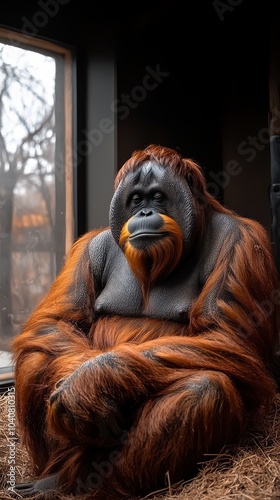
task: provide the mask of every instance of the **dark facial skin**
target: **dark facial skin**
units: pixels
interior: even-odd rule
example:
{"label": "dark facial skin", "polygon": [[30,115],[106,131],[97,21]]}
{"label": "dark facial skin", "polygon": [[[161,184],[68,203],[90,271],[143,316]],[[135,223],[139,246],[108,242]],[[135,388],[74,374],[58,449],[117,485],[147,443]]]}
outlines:
{"label": "dark facial skin", "polygon": [[141,244],[144,245],[149,243],[149,240],[153,241],[155,239],[164,237],[164,231],[160,231],[160,228],[162,228],[163,220],[161,216],[152,208],[143,208],[130,220],[127,226],[130,234],[129,240],[132,245],[139,248],[139,243],[141,249]]}
{"label": "dark facial skin", "polygon": [[120,233],[124,223],[130,219],[128,226],[129,231],[131,232],[130,239],[131,244],[136,245],[145,245],[151,240],[164,236],[160,232],[162,221],[161,215],[167,215],[176,221],[180,228],[183,234],[184,244],[187,249],[194,230],[195,222],[195,214],[194,205],[191,192],[187,183],[183,178],[175,177],[168,168],[164,168],[154,161],[146,161],[135,172],[128,174],[123,183],[121,183],[116,191],[111,203],[110,210],[110,225],[112,233],[116,241],[119,242]]}

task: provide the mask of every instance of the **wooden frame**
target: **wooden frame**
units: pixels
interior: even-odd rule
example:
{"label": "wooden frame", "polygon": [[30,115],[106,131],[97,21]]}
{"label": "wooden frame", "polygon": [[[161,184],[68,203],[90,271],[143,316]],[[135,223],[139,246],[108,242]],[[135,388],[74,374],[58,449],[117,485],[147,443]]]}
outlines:
{"label": "wooden frame", "polygon": [[[76,216],[75,209],[76,205],[75,200],[76,180],[74,177],[74,135],[75,131],[73,126],[76,117],[75,100],[73,97],[75,90],[75,55],[73,49],[62,45],[58,45],[50,41],[30,36],[4,28],[0,28],[0,42],[16,46],[28,50],[33,50],[51,57],[55,59],[60,72],[61,77],[58,92],[62,100],[56,98],[55,113],[58,117],[57,122],[59,121],[59,131],[57,140],[55,160],[55,169],[59,167],[59,177],[63,182],[58,183],[55,170],[55,191],[60,190],[56,195],[56,200],[59,205],[59,210],[56,210],[55,227],[55,238],[59,238],[59,243],[56,247],[56,275],[63,264],[65,256],[72,244],[75,236],[75,226]],[[13,378],[13,367],[6,366],[2,367],[0,363],[0,386],[6,383]],[[59,114],[58,111],[57,106],[59,106]]]}

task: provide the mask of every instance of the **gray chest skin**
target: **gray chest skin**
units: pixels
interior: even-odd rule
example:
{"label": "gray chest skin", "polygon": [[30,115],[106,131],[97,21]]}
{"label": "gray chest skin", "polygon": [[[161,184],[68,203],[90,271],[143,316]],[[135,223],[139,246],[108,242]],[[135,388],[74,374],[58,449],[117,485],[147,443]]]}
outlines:
{"label": "gray chest skin", "polygon": [[123,253],[115,241],[109,229],[96,236],[91,242],[89,249],[97,297],[94,305],[95,315],[145,316],[181,322],[187,321],[189,311],[193,302],[200,293],[205,282],[213,269],[222,245],[228,235],[231,240],[236,240],[238,233],[238,225],[234,219],[224,214],[214,213],[209,222],[204,238],[175,271],[161,283],[155,284],[151,289],[147,306],[144,308],[142,297],[141,288],[128,263]]}

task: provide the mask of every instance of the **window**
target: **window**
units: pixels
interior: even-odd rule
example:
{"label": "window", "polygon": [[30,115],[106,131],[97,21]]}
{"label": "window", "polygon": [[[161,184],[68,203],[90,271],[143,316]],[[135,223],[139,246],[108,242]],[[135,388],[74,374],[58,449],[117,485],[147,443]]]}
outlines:
{"label": "window", "polygon": [[62,265],[66,253],[73,241],[75,213],[74,207],[73,146],[73,117],[75,112],[73,94],[75,77],[73,52],[69,49],[49,42],[9,31],[0,28],[0,381],[12,377],[11,340],[20,331],[23,324],[35,306],[47,291]]}

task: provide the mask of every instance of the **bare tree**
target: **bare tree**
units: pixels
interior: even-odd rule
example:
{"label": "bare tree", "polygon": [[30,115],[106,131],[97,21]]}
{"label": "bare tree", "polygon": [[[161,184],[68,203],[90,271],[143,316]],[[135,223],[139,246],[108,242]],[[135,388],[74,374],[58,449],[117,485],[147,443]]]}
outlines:
{"label": "bare tree", "polygon": [[[54,61],[50,57],[31,51],[8,45],[0,44],[0,313],[0,336],[9,336],[13,334],[13,309],[11,283],[13,246],[16,240],[13,234],[13,225],[15,190],[25,186],[25,191],[28,196],[28,185],[31,196],[38,190],[45,206],[45,212],[50,230],[53,231],[54,222],[51,201],[51,192],[54,180],[47,182],[54,174],[55,125],[54,120],[54,78],[52,87],[47,77],[50,66]],[[25,251],[30,251],[30,244],[34,245],[32,229],[27,227],[28,241],[24,241]],[[37,67],[40,56],[40,71],[36,71]]]}

